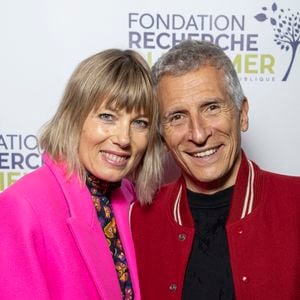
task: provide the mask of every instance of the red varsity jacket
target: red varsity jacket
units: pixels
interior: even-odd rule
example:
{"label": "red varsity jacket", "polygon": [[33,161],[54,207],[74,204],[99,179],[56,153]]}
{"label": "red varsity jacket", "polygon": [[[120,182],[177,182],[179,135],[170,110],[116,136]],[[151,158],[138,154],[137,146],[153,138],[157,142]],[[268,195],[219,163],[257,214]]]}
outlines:
{"label": "red varsity jacket", "polygon": [[[226,227],[235,292],[236,300],[300,300],[300,177],[295,177],[276,174],[262,170],[243,155],[234,190],[232,202]],[[182,177],[176,182],[163,186],[150,206],[141,206],[135,202],[131,214],[131,224],[136,253],[142,300],[162,300],[181,299],[185,273],[192,245],[194,234],[194,223],[188,205],[184,179]]]}

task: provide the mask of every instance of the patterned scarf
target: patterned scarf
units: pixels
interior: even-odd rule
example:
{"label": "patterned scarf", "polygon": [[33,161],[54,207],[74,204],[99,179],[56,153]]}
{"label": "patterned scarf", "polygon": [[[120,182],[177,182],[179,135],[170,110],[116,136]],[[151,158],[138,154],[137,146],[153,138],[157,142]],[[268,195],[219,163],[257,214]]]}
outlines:
{"label": "patterned scarf", "polygon": [[114,183],[103,181],[88,173],[86,183],[89,190],[92,196],[92,199],[97,212],[98,218],[100,222],[109,247],[111,253],[113,258],[120,285],[121,286],[122,296],[124,300],[134,300],[134,295],[130,275],[127,262],[117,228],[116,220],[115,219],[110,200],[110,195],[113,190],[119,187],[121,183],[119,182]]}

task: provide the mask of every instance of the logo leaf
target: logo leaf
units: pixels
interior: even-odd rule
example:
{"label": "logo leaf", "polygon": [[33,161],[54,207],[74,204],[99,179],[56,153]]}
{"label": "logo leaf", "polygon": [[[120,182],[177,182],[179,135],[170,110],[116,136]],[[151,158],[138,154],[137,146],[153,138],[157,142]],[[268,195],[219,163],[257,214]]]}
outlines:
{"label": "logo leaf", "polygon": [[275,19],[274,18],[270,18],[270,21],[273,26],[275,26],[277,23]]}
{"label": "logo leaf", "polygon": [[256,20],[262,22],[266,20],[267,18],[267,16],[263,13],[259,13],[261,14],[258,14],[255,16],[254,17]]}
{"label": "logo leaf", "polygon": [[274,13],[277,9],[277,6],[275,2],[274,2],[271,8],[272,8],[272,10]]}

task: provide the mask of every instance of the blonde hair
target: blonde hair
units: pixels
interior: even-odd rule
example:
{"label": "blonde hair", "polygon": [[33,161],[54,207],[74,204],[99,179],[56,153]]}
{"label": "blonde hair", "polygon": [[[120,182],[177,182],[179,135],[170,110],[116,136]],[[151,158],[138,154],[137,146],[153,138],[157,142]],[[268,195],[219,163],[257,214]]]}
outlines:
{"label": "blonde hair", "polygon": [[119,109],[124,109],[128,112],[135,111],[143,111],[149,119],[149,143],[142,160],[129,176],[135,181],[137,196],[140,202],[144,204],[151,202],[154,194],[158,188],[162,177],[162,144],[158,132],[158,104],[155,98],[149,67],[144,59],[137,52],[130,50],[108,49],[92,56],[81,62],[70,77],[60,104],[54,116],[42,129],[39,141],[41,149],[45,151],[58,163],[62,161],[66,162],[69,175],[75,171],[84,183],[85,177],[85,171],[79,160],[78,152],[80,137],[84,122],[91,111],[97,109],[105,101],[106,105]]}

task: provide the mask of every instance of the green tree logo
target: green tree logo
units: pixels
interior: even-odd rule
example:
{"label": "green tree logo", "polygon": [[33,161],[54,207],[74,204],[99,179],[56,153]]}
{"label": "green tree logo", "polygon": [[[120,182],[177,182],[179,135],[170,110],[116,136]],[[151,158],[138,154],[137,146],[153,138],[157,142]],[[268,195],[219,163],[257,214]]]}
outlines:
{"label": "green tree logo", "polygon": [[283,9],[279,9],[276,3],[274,2],[269,10],[267,7],[262,7],[262,12],[253,17],[260,22],[264,22],[268,20],[273,28],[274,34],[274,42],[280,47],[282,51],[292,51],[291,59],[289,65],[285,74],[282,79],[283,82],[287,80],[293,65],[298,47],[300,42],[300,16],[299,12],[293,14],[290,9],[285,10]]}

